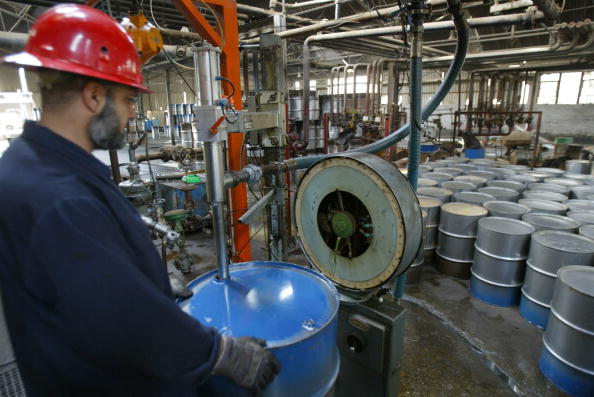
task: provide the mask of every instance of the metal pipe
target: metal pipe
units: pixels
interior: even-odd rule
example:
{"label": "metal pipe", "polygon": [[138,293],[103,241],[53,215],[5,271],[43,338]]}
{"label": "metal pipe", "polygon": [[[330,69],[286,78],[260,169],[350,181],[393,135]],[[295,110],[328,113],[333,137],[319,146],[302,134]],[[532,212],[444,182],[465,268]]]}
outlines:
{"label": "metal pipe", "polygon": [[357,86],[357,70],[359,66],[361,66],[365,65],[369,68],[369,64],[358,63],[354,65],[353,66],[353,96],[352,109],[354,112],[359,113],[358,105],[356,88]]}
{"label": "metal pipe", "polygon": [[339,67],[333,67],[331,70],[331,75],[330,90],[331,110],[331,114],[333,117],[335,108],[334,105],[334,80],[336,72],[338,68]]}
{"label": "metal pipe", "polygon": [[224,168],[225,163],[224,146],[224,142],[220,141],[216,142],[204,142],[205,171],[208,176],[206,185],[207,191],[207,196],[211,206],[213,225],[213,235],[215,240],[215,244],[218,272],[217,276],[220,280],[229,278],[229,273],[228,269],[229,261],[225,228],[225,212],[224,214],[226,193],[224,183],[225,179]]}
{"label": "metal pipe", "polygon": [[196,66],[194,72],[196,92],[200,97],[200,106],[213,106],[217,100],[221,98],[220,84],[216,82],[215,78],[220,75],[220,66],[219,62],[220,50],[214,47],[206,46],[194,48],[194,62]]}
{"label": "metal pipe", "polygon": [[347,81],[348,71],[351,66],[352,65],[346,65],[344,68],[344,85],[343,100],[342,113],[345,114],[346,114],[346,109],[347,89]]}
{"label": "metal pipe", "polygon": [[169,132],[171,139],[171,143],[174,147],[176,145],[175,138],[174,127],[175,121],[173,109],[173,105],[171,96],[170,79],[170,75],[168,67],[165,71],[165,87],[167,102],[168,111],[169,127]]}
{"label": "metal pipe", "polygon": [[370,108],[370,83],[371,77],[373,74],[373,72],[376,61],[375,61],[368,65],[367,72],[366,84],[365,105],[365,114],[369,116]]}

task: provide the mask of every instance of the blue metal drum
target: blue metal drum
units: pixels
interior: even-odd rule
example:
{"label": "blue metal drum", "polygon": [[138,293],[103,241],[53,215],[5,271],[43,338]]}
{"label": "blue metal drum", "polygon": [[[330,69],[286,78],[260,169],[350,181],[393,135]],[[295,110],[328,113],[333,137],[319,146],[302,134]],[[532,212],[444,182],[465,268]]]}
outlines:
{"label": "blue metal drum", "polygon": [[[205,325],[214,327],[222,334],[236,337],[252,336],[264,339],[281,364],[281,372],[264,393],[264,397],[292,397],[323,396],[330,391],[338,374],[340,361],[336,343],[339,296],[333,284],[323,276],[307,268],[287,263],[258,261],[231,265],[229,269],[230,278],[222,281],[216,279],[216,271],[209,272],[191,282],[188,286],[194,293],[193,297],[179,304],[182,309]],[[199,395],[218,396],[250,396],[248,392],[239,388],[226,378],[213,376],[199,389]]]}

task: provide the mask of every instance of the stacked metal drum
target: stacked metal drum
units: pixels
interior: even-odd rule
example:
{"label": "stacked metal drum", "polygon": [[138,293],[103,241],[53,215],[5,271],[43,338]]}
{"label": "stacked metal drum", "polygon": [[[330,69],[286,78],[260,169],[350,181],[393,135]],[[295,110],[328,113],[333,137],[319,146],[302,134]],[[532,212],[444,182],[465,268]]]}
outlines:
{"label": "stacked metal drum", "polygon": [[437,267],[441,272],[454,277],[466,279],[470,278],[470,269],[474,255],[474,245],[477,235],[478,221],[487,215],[487,210],[480,206],[466,203],[457,202],[453,203],[446,203],[441,206],[440,221],[440,226],[438,230]]}
{"label": "stacked metal drum", "polygon": [[471,270],[470,288],[472,295],[488,303],[499,306],[513,306],[518,304],[520,297],[520,289],[523,280],[530,243],[530,236],[535,230],[533,226],[520,220],[500,217],[487,217],[479,220],[477,237],[475,247],[474,260]]}
{"label": "stacked metal drum", "polygon": [[584,236],[556,230],[544,230],[534,233],[532,237],[520,304],[520,314],[531,323],[542,328],[546,328],[549,315],[549,311],[553,294],[554,285],[557,278],[557,272],[563,267],[577,264],[590,266],[594,265],[594,240]]}
{"label": "stacked metal drum", "polygon": [[543,374],[558,387],[567,393],[574,396],[593,396],[594,390],[594,268],[583,266],[568,266],[558,271],[554,289],[548,326],[543,338],[543,345],[539,366]]}
{"label": "stacked metal drum", "polygon": [[419,196],[419,203],[423,211],[427,213],[425,224],[424,261],[431,263],[434,258],[435,249],[437,245],[437,230],[439,226],[440,218],[440,208],[442,203],[439,199],[431,197]]}

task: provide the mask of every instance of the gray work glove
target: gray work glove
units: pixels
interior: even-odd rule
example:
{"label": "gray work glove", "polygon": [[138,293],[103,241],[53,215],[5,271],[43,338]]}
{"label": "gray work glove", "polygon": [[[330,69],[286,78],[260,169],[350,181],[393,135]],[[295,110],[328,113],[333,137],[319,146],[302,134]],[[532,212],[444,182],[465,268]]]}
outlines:
{"label": "gray work glove", "polygon": [[228,336],[222,336],[218,356],[213,370],[213,374],[226,376],[242,387],[256,395],[265,389],[273,380],[280,370],[280,364],[271,352],[265,348],[267,341],[251,337],[244,337],[236,338]]}

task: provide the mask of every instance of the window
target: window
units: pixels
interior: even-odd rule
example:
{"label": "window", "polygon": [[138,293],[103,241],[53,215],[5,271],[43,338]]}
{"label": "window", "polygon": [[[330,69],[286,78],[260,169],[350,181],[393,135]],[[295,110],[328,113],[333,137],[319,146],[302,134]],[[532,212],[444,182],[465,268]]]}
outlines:
{"label": "window", "polygon": [[555,104],[557,99],[557,92],[559,84],[560,77],[560,73],[549,73],[541,75],[540,80],[540,84],[537,103],[540,104]]}
{"label": "window", "polygon": [[590,104],[594,103],[594,72],[590,71],[591,72],[583,72],[583,78],[582,87],[579,99],[579,104]]}
{"label": "window", "polygon": [[559,88],[557,103],[560,104],[577,104],[578,100],[579,90],[582,72],[573,72],[569,73],[562,73],[560,81]]}

